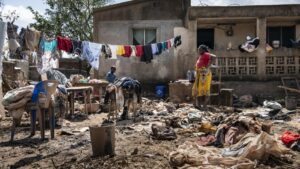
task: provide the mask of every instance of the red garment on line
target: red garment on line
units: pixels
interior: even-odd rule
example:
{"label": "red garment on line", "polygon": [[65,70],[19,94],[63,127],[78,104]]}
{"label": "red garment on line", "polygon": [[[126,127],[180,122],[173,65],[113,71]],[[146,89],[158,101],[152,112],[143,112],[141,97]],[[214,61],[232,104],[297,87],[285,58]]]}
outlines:
{"label": "red garment on line", "polygon": [[199,57],[196,64],[197,68],[208,67],[209,63],[211,59],[210,54],[207,52],[206,52],[201,55]]}
{"label": "red garment on line", "polygon": [[132,52],[132,50],[131,46],[126,45],[125,47],[124,45],[125,52],[124,57],[130,57]]}
{"label": "red garment on line", "polygon": [[142,57],[144,54],[143,46],[141,45],[137,45],[136,48],[136,56],[138,57]]}
{"label": "red garment on line", "polygon": [[63,38],[65,37],[58,36],[57,39],[58,45],[58,49],[61,50],[65,51],[69,53],[72,53],[73,49],[72,41],[68,38]]}

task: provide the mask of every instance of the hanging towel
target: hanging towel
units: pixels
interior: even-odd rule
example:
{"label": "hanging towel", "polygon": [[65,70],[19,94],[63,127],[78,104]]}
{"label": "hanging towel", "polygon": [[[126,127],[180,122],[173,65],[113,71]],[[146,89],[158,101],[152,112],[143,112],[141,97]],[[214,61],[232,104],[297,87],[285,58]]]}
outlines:
{"label": "hanging towel", "polygon": [[111,53],[112,57],[109,59],[117,59],[117,45],[109,45],[110,50],[111,48],[111,52],[112,54]]}
{"label": "hanging towel", "polygon": [[163,42],[163,51],[167,50],[167,42]]}
{"label": "hanging towel", "polygon": [[136,52],[137,50],[136,55],[138,57],[142,57],[144,54],[144,47],[141,45],[137,45],[136,48]]}
{"label": "hanging towel", "polygon": [[38,47],[39,49],[39,45],[41,34],[41,32],[36,30],[33,28],[28,28],[26,31],[24,36],[25,40],[25,48],[28,50],[33,51],[37,51]]}
{"label": "hanging towel", "polygon": [[136,52],[137,54],[136,47],[132,45],[131,46],[131,51],[132,49],[131,56],[132,57],[136,57]]}
{"label": "hanging towel", "polygon": [[174,47],[176,48],[181,45],[182,41],[181,40],[181,36],[179,35],[180,36],[176,36],[174,39]]}
{"label": "hanging towel", "polygon": [[83,41],[82,44],[83,48],[82,55],[83,53],[83,58],[87,60],[92,67],[98,70],[99,68],[99,58],[101,53],[101,49],[102,45],[100,44],[90,42],[86,41]]}
{"label": "hanging towel", "polygon": [[163,46],[162,43],[158,43],[157,45],[158,49],[158,55],[160,55],[161,54],[163,50]]}
{"label": "hanging towel", "polygon": [[58,45],[58,49],[61,50],[65,51],[69,53],[72,53],[73,49],[72,41],[68,38],[63,38],[65,37],[58,36],[57,39]]}
{"label": "hanging towel", "polygon": [[117,45],[117,56],[124,56],[125,54],[125,49],[123,45],[119,45],[118,47]]}
{"label": "hanging towel", "polygon": [[152,49],[151,44],[149,45],[147,45],[143,47],[144,50],[144,54],[141,58],[141,60],[142,62],[151,63],[151,61],[153,58]]}
{"label": "hanging towel", "polygon": [[73,51],[72,53],[79,55],[81,55],[82,51],[82,42],[78,40],[70,40],[72,41]]}
{"label": "hanging towel", "polygon": [[152,52],[153,55],[157,55],[158,53],[158,48],[156,42],[155,44],[151,44]]}
{"label": "hanging towel", "polygon": [[124,48],[125,52],[124,57],[130,57],[132,52],[131,46],[126,45],[125,47],[124,45]]}

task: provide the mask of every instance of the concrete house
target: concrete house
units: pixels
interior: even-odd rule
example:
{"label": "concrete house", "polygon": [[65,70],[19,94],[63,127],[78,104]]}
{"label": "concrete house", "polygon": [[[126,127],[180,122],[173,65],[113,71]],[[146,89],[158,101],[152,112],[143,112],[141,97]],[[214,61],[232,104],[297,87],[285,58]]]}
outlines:
{"label": "concrete house", "polygon": [[[280,93],[276,86],[280,83],[280,77],[285,76],[295,76],[300,77],[300,48],[295,47],[290,40],[300,40],[300,5],[275,5],[253,6],[191,6],[191,0],[134,0],[128,2],[99,8],[94,10],[94,40],[99,43],[118,44],[144,44],[164,41],[178,35],[182,35],[182,45],[179,47],[156,57],[151,64],[142,63],[133,59],[122,58],[118,61],[106,60],[102,59],[98,76],[104,76],[111,65],[116,65],[118,68],[118,76],[131,76],[138,79],[143,82],[167,82],[185,77],[187,70],[193,69],[197,56],[197,46],[203,43],[207,45],[211,48],[211,52],[218,56],[218,64],[222,75],[222,79],[229,80],[240,80],[238,81],[228,81],[223,84],[236,89],[238,93],[245,94],[245,85],[253,92],[269,93],[276,91]],[[256,51],[249,53],[243,53],[238,50],[238,46],[245,42],[247,36],[255,37],[259,37],[260,44]],[[272,45],[273,41],[279,41],[279,47],[270,52],[266,52],[266,44]]]}

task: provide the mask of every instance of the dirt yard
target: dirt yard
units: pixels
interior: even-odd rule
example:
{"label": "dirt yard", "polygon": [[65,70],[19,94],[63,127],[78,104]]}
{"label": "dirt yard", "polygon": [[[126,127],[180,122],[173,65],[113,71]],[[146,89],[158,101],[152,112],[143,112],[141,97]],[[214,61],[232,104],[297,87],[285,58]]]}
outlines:
{"label": "dirt yard", "polygon": [[[178,147],[188,140],[193,141],[197,139],[199,131],[192,131],[181,128],[176,128],[177,139],[168,141],[156,140],[150,136],[152,124],[164,124],[167,119],[174,115],[173,113],[164,114],[151,108],[152,114],[149,107],[149,112],[144,111],[144,115],[139,118],[138,122],[126,121],[117,122],[116,133],[116,145],[115,149],[116,155],[113,157],[93,157],[88,126],[99,125],[107,115],[106,113],[87,115],[81,114],[77,114],[74,120],[69,121],[65,120],[61,128],[57,128],[55,132],[55,139],[42,141],[40,139],[39,131],[33,138],[27,138],[30,134],[30,127],[29,118],[23,117],[21,127],[17,127],[14,143],[9,142],[10,136],[11,117],[4,117],[0,123],[0,168],[46,168],[75,169],[100,168],[105,169],[116,168],[120,169],[129,168],[152,168],[156,169],[169,168],[173,168],[169,161],[169,156],[170,152],[175,151]],[[282,159],[271,157],[266,161],[257,164],[256,168],[300,168],[300,154],[294,151],[295,155]],[[295,131],[299,130],[299,123],[291,123],[279,121],[273,121],[273,126],[271,132],[272,137],[278,139],[281,133],[286,130],[290,130]],[[219,109],[214,112],[212,108],[211,113],[215,114],[220,113]],[[292,118],[299,118],[299,114],[295,113]],[[248,111],[256,112],[260,110],[256,108]],[[50,137],[49,131],[46,131],[46,138]],[[160,106],[157,101],[156,106]],[[182,108],[187,105],[181,105]]]}

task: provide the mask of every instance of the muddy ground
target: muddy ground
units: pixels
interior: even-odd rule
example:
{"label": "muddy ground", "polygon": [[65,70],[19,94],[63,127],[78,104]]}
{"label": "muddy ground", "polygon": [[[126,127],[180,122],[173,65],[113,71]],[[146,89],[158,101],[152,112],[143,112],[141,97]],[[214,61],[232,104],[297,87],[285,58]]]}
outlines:
{"label": "muddy ground", "polygon": [[[168,168],[172,168],[169,163],[168,157],[169,153],[188,140],[192,140],[197,137],[192,133],[180,132],[180,129],[176,129],[178,139],[171,141],[163,141],[153,140],[150,136],[151,129],[150,127],[152,123],[164,123],[164,119],[168,116],[145,116],[138,122],[126,121],[118,122],[116,133],[116,146],[115,150],[116,154],[114,157],[93,157],[91,147],[90,134],[86,127],[100,124],[107,114],[106,113],[86,115],[77,114],[76,120],[64,121],[63,127],[56,129],[55,139],[42,141],[41,142],[39,132],[32,138],[27,138],[30,134],[30,127],[29,118],[23,117],[21,127],[17,127],[14,144],[9,142],[10,136],[11,117],[4,117],[0,123],[0,168],[58,168],[62,169],[100,168],[105,169],[116,168],[120,169],[127,168],[152,168],[157,169]],[[296,153],[293,157],[284,160],[280,159],[271,158],[266,162],[257,166],[259,168],[300,168],[300,154]],[[295,125],[281,122],[275,123],[271,132],[274,138],[278,138],[283,131],[287,130],[291,130],[295,131],[299,130],[299,125]],[[46,137],[48,138],[51,136],[47,130]],[[292,118],[299,118],[298,113]]]}

